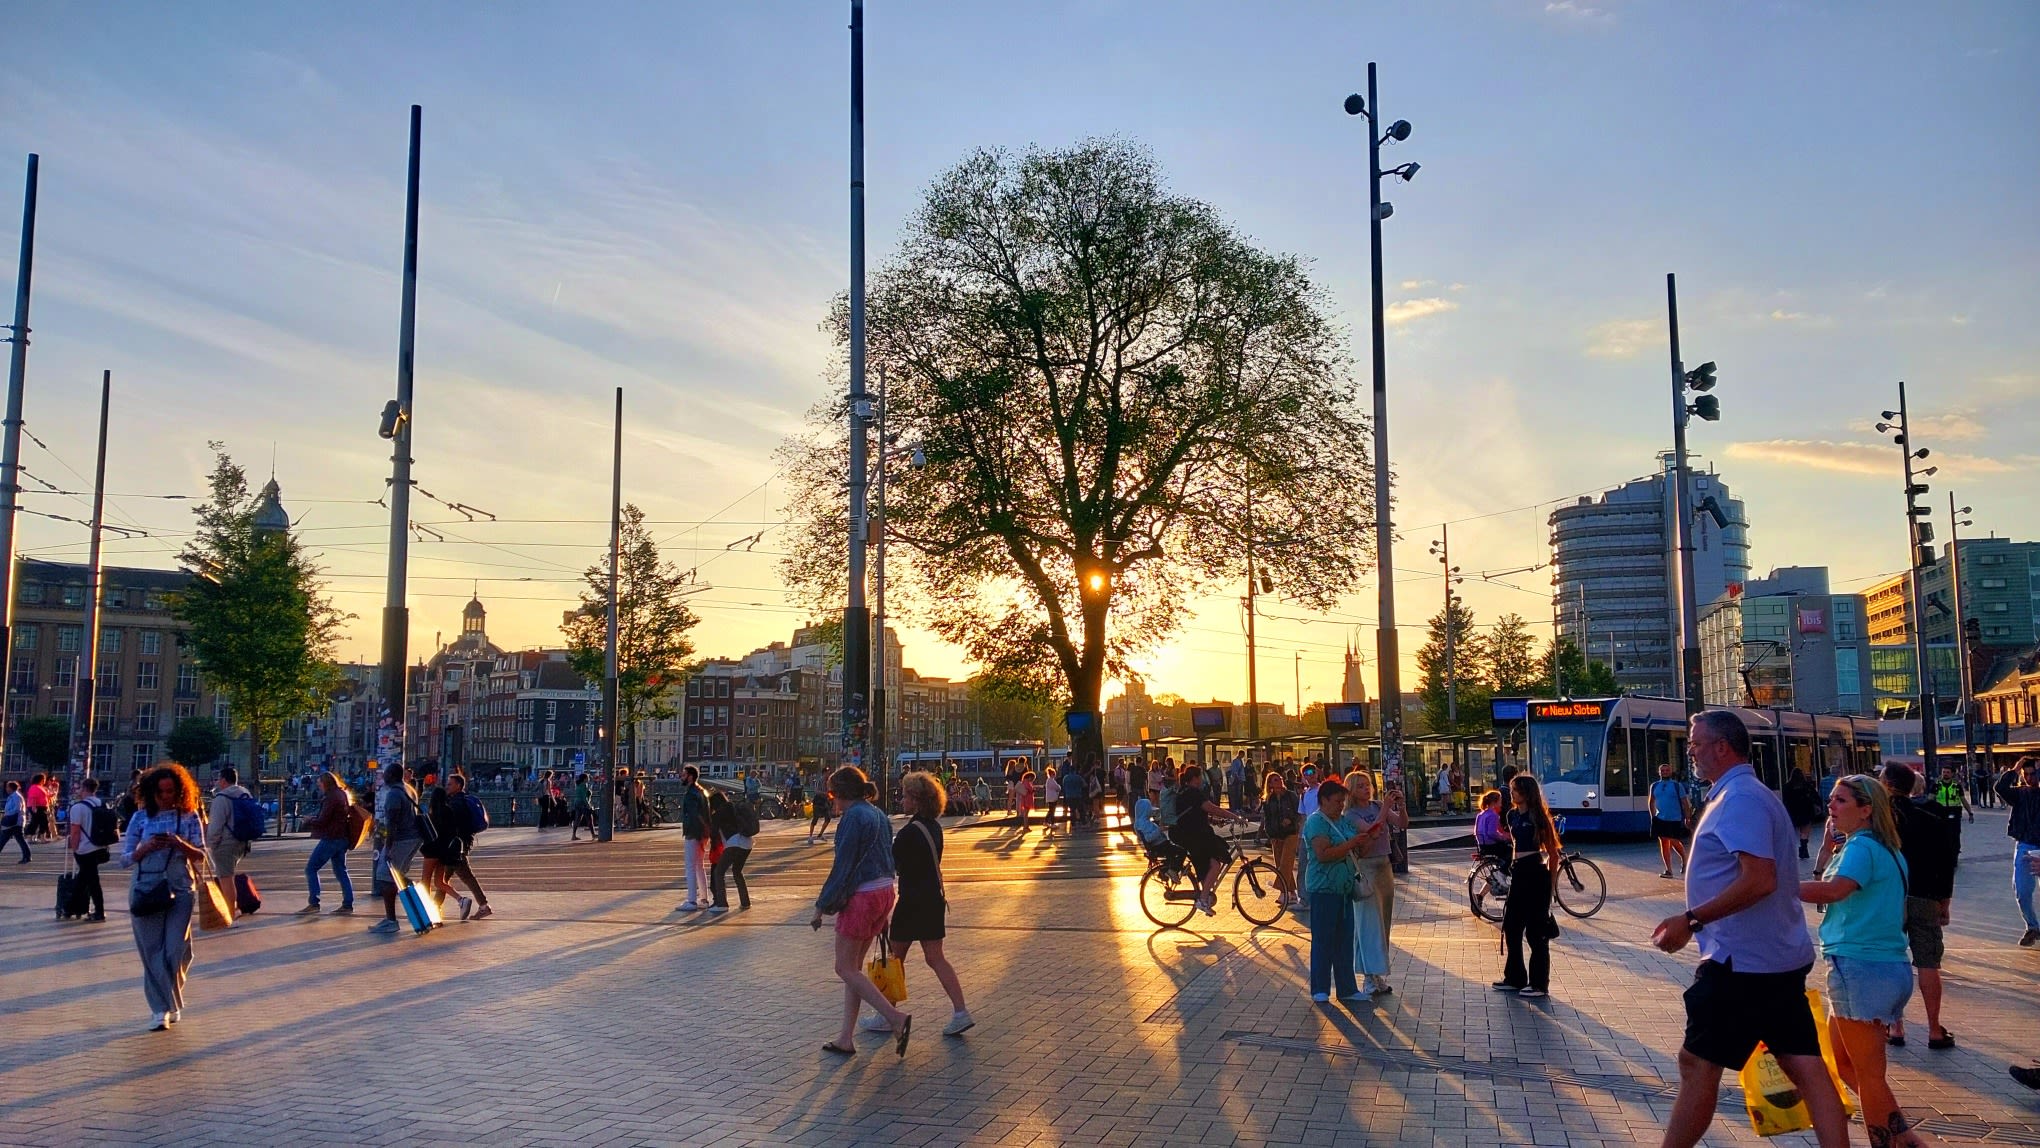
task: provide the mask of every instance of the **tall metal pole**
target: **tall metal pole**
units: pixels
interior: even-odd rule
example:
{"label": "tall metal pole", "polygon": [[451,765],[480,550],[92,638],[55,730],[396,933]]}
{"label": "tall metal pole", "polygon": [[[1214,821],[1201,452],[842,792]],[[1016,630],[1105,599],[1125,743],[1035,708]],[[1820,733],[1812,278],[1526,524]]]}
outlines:
{"label": "tall metal pole", "polygon": [[1445,571],[1444,580],[1444,595],[1448,716],[1448,732],[1457,737],[1456,687],[1456,637],[1453,612],[1453,582],[1454,572],[1449,555],[1449,524],[1442,524],[1440,550]]}
{"label": "tall metal pole", "polygon": [[[6,564],[0,575],[0,589],[4,589],[4,602],[0,602],[0,650],[12,650],[12,622],[15,605],[15,530],[20,486],[19,466],[26,356],[30,332],[29,315],[39,163],[38,154],[28,154],[14,312],[8,341],[11,345],[4,427],[4,443],[0,443],[0,561]],[[0,747],[6,746],[7,728],[6,706],[0,706]]]}
{"label": "tall metal pole", "polygon": [[407,761],[406,729],[408,638],[407,571],[412,430],[420,160],[422,111],[419,105],[410,106],[410,130],[400,315],[400,339],[397,375],[397,418],[393,435],[392,474],[389,493],[390,519],[386,599],[383,615],[381,680],[384,700],[390,716],[395,760],[400,765]]}
{"label": "tall metal pole", "polygon": [[623,389],[617,386],[615,393],[612,475],[612,509],[605,634],[605,673],[603,687],[602,753],[603,763],[601,794],[598,805],[598,840],[608,841],[613,839],[616,764],[621,736],[621,718],[619,700],[618,600],[621,517],[621,432],[623,417]]}
{"label": "tall metal pole", "polygon": [[878,371],[877,420],[878,463],[876,477],[876,527],[870,540],[874,548],[873,589],[874,594],[872,715],[871,732],[872,755],[879,787],[881,808],[890,810],[893,804],[887,700],[889,665],[887,657],[885,600],[886,574],[885,536],[886,532],[886,489],[890,447],[886,429],[887,415],[887,374],[882,365]]}
{"label": "tall metal pole", "polygon": [[868,432],[872,411],[865,384],[865,254],[863,82],[863,0],[851,0],[850,196],[849,383],[849,519],[847,600],[843,626],[843,763],[863,766],[870,683],[870,618],[865,599],[867,541],[869,526],[866,498],[868,479]]}
{"label": "tall metal pole", "polygon": [[100,602],[103,594],[101,552],[105,477],[110,401],[110,369],[103,373],[89,543],[82,648],[78,663],[72,720],[70,793],[77,794],[79,780],[92,775],[92,753],[97,664],[100,636]]}
{"label": "tall metal pole", "polygon": [[1248,714],[1249,743],[1258,743],[1260,736],[1257,675],[1256,609],[1257,576],[1252,529],[1252,493],[1248,489],[1245,508],[1246,540],[1247,593],[1245,599],[1246,615]]}
{"label": "tall metal pole", "polygon": [[1949,543],[1948,547],[1955,627],[1955,643],[1965,743],[1964,754],[1963,785],[1968,788],[1975,769],[1974,702],[1972,671],[1966,648],[1966,616],[1964,612],[1959,553],[1959,528],[1962,524],[1961,513],[1957,507],[1952,489],[1949,493]]}
{"label": "tall metal pole", "polygon": [[1937,764],[1938,722],[1937,707],[1925,633],[1923,574],[1926,561],[1922,548],[1919,514],[1914,513],[1913,493],[1914,481],[1913,467],[1915,446],[1910,436],[1909,417],[1904,381],[1898,383],[1899,399],[1899,441],[1905,486],[1906,518],[1908,528],[1910,599],[1917,671],[1918,695],[1922,737],[1922,764],[1930,778]]}
{"label": "tall metal pole", "polygon": [[1680,354],[1675,274],[1666,274],[1670,345],[1671,387],[1675,453],[1671,510],[1675,522],[1680,603],[1680,642],[1682,695],[1688,715],[1699,712],[1704,706],[1701,651],[1699,641],[1692,531],[1691,480],[1688,468],[1686,434],[1688,415],[1685,399],[1685,376]]}
{"label": "tall metal pole", "polygon": [[1398,632],[1395,614],[1392,543],[1391,472],[1389,463],[1383,277],[1380,147],[1383,119],[1377,94],[1376,63],[1369,62],[1368,71],[1370,231],[1372,356],[1372,422],[1378,586],[1378,689],[1380,694],[1382,766],[1387,783],[1396,786],[1401,780],[1403,743]]}

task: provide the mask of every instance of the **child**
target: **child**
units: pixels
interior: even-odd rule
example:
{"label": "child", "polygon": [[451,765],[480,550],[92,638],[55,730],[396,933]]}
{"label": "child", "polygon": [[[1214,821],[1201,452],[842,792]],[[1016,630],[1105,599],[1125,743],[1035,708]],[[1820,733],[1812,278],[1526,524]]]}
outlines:
{"label": "child", "polygon": [[1500,816],[1502,797],[1499,791],[1491,789],[1483,793],[1480,802],[1480,811],[1475,820],[1475,834],[1478,854],[1494,858],[1504,876],[1509,872],[1512,859],[1512,848],[1510,840],[1503,832]]}

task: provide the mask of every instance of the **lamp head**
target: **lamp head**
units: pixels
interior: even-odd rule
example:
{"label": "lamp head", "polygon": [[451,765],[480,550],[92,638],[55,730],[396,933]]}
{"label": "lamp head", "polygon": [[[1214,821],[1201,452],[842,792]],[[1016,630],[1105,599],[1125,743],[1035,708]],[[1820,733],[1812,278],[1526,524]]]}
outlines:
{"label": "lamp head", "polygon": [[1874,425],[1875,432],[1883,433],[1891,429],[1891,424],[1880,421]]}
{"label": "lamp head", "polygon": [[1919,477],[1924,478],[1934,476],[1938,471],[1938,467],[1930,466],[1919,472]]}
{"label": "lamp head", "polygon": [[1386,133],[1388,137],[1398,142],[1406,140],[1411,132],[1411,126],[1408,121],[1399,119],[1391,124]]}
{"label": "lamp head", "polygon": [[1344,109],[1348,115],[1364,115],[1367,111],[1364,97],[1356,93],[1346,97],[1344,101]]}
{"label": "lamp head", "polygon": [[1882,412],[1880,417],[1888,421],[1895,420],[1898,416],[1896,412],[1887,410]]}
{"label": "lamp head", "polygon": [[1397,173],[1405,183],[1412,181],[1420,168],[1420,164],[1416,162],[1410,162],[1402,165],[1397,169]]}
{"label": "lamp head", "polygon": [[1380,205],[1378,215],[1378,219],[1385,220],[1392,216],[1393,212],[1393,204],[1384,200]]}
{"label": "lamp head", "polygon": [[1922,447],[1912,453],[1915,459],[1926,459],[1930,454],[1930,449]]}
{"label": "lamp head", "polygon": [[924,469],[927,464],[927,458],[924,450],[917,446],[911,450],[910,459],[910,466],[916,470]]}

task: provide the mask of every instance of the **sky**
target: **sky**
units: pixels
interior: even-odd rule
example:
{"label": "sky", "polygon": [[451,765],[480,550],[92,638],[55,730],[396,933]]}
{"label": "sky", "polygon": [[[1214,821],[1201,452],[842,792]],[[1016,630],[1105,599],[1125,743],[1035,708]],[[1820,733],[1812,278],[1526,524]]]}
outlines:
{"label": "sky", "polygon": [[[218,440],[261,481],[271,470],[350,623],[341,654],[375,660],[386,562],[388,450],[374,426],[394,388],[409,104],[424,105],[413,506],[410,652],[426,656],[478,589],[499,645],[554,645],[581,572],[606,552],[612,388],[625,388],[624,487],[679,565],[698,569],[699,652],[738,656],[803,621],[775,575],[788,512],[773,452],[831,385],[823,314],[848,279],[848,2],[120,6],[23,0],[0,43],[0,220],[18,220],[25,154],[42,157],[26,411],[27,509],[83,519],[89,485],[100,371],[114,372],[108,520],[148,534],[107,544],[109,564],[172,565]],[[1749,507],[1753,566],[1824,565],[1847,592],[1906,562],[1898,451],[1871,428],[1905,379],[1943,535],[1951,486],[1984,534],[2040,534],[2040,141],[2029,115],[2040,102],[2040,9],[2028,3],[1629,3],[1616,0],[1470,0],[1434,3],[870,3],[866,15],[869,249],[878,266],[930,181],[978,147],[1056,147],[1108,135],[1150,147],[1176,192],[1205,200],[1259,245],[1303,257],[1347,330],[1357,378],[1369,364],[1366,129],[1339,106],[1378,61],[1383,115],[1415,126],[1382,162],[1420,162],[1385,228],[1390,454],[1398,478],[1396,581],[1406,674],[1444,586],[1427,548],[1444,521],[1480,620],[1517,610],[1549,634],[1548,512],[1554,504],[1649,472],[1670,438],[1664,275],[1678,273],[1684,359],[1719,362],[1722,421],[1694,424],[1692,448]],[[1262,700],[1307,704],[1337,696],[1345,644],[1360,643],[1372,693],[1377,588],[1365,581],[1329,615],[1263,597],[1258,659]],[[1197,604],[1179,639],[1140,661],[1151,691],[1245,699],[1244,572]],[[22,553],[82,561],[86,532],[77,523],[24,514]],[[900,618],[906,664],[928,674],[968,674],[960,653]],[[495,514],[472,523],[445,502]]]}

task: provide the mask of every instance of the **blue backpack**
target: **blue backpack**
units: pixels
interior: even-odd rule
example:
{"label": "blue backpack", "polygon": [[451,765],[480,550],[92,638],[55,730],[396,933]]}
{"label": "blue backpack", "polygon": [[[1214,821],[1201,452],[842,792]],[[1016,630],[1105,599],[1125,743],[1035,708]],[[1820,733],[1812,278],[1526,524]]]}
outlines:
{"label": "blue backpack", "polygon": [[473,793],[464,793],[462,796],[466,814],[468,835],[478,834],[490,828],[490,823],[485,807]]}
{"label": "blue backpack", "polygon": [[253,796],[244,794],[231,797],[232,808],[229,830],[232,837],[244,843],[252,842],[262,837],[265,831],[267,816],[262,804]]}

